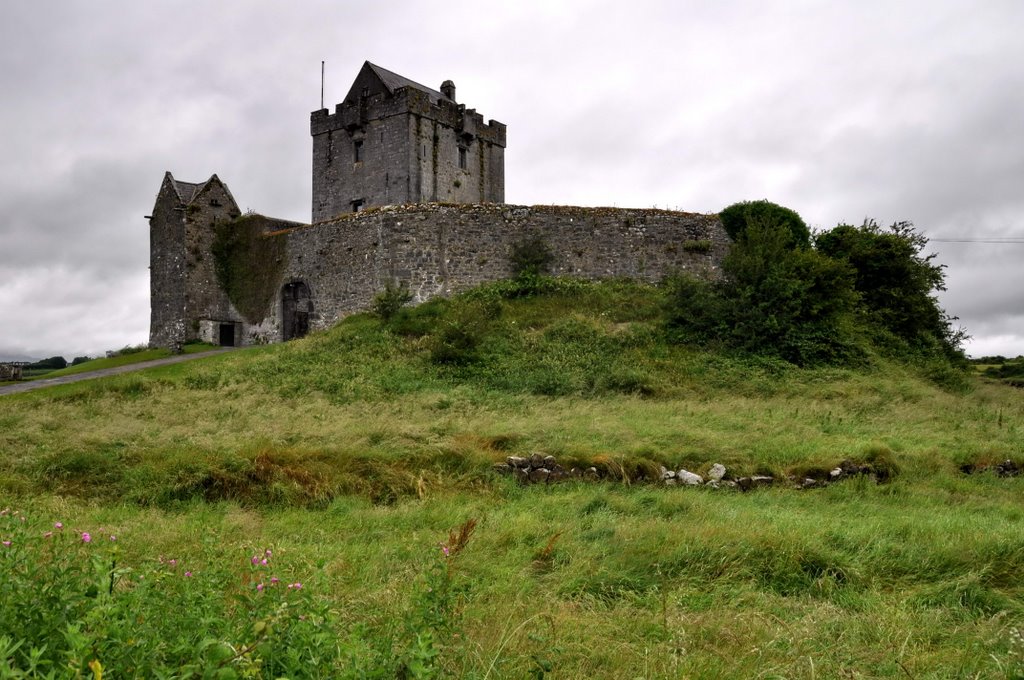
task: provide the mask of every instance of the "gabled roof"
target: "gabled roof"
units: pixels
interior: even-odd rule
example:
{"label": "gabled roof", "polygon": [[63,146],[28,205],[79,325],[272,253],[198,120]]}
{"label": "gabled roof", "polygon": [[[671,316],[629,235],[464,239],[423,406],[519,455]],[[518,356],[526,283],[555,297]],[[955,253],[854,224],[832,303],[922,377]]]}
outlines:
{"label": "gabled roof", "polygon": [[165,174],[165,184],[169,184],[171,188],[180,200],[182,205],[187,206],[198,198],[206,189],[212,185],[218,185],[222,187],[232,205],[237,209],[237,205],[227,185],[222,182],[215,173],[208,180],[198,183],[181,181],[174,178],[168,170]]}
{"label": "gabled roof", "polygon": [[377,80],[383,87],[389,95],[393,95],[396,90],[403,87],[414,89],[427,94],[433,104],[441,100],[451,101],[438,91],[411,80],[398,74],[366,61],[357,76],[345,100],[355,100],[361,93],[362,87],[366,87],[368,77]]}
{"label": "gabled roof", "polygon": [[168,173],[173,187],[183,204],[189,204],[208,182],[198,183],[193,183],[176,180],[173,176]]}

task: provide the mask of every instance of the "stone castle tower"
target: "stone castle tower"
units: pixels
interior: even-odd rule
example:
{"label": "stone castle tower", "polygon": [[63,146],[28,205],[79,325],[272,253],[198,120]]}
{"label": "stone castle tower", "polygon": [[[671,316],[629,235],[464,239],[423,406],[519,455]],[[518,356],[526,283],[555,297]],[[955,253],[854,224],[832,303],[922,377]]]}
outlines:
{"label": "stone castle tower", "polygon": [[457,102],[454,82],[445,80],[438,92],[366,61],[342,103],[338,103],[332,115],[326,108],[311,113],[311,133],[313,137],[313,179],[312,222],[319,222],[347,212],[357,212],[367,207],[427,202],[458,203],[504,203],[504,151],[506,144],[506,126],[492,119],[485,124],[481,115]]}

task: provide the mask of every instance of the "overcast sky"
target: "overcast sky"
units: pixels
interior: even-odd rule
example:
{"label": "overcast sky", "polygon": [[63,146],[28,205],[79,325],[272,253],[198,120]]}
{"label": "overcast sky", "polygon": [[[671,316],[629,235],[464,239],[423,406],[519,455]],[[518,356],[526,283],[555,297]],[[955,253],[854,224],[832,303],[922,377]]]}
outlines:
{"label": "overcast sky", "polygon": [[[326,60],[325,105],[334,108],[366,59],[436,89],[445,78],[455,80],[460,102],[508,125],[505,198],[509,203],[671,208],[712,213],[736,201],[766,198],[796,210],[816,229],[844,223],[911,221],[930,238],[948,277],[942,305],[971,332],[970,354],[1024,355],[1024,158],[1024,4],[1021,0],[823,1],[610,1],[425,2],[129,1],[5,0],[0,11],[0,357],[80,356],[149,340],[148,222],[164,170],[185,181],[202,181],[217,172],[243,208],[283,218],[309,221],[311,199],[309,113],[320,105],[320,61]],[[1018,239],[1018,243],[944,243],[936,239]]]}

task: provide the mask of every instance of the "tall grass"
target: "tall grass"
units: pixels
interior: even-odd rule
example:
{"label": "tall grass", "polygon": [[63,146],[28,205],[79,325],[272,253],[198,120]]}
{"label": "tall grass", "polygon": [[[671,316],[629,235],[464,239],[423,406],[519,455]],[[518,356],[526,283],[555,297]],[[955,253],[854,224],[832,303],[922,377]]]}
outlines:
{"label": "tall grass", "polygon": [[[958,471],[963,463],[1021,459],[1023,404],[1014,388],[976,381],[968,391],[937,384],[924,369],[875,358],[865,367],[801,369],[781,362],[665,343],[658,322],[659,290],[622,282],[594,285],[555,282],[545,291],[493,287],[397,313],[388,321],[362,315],[301,341],[4,398],[0,412],[0,495],[24,513],[117,534],[122,567],[145,572],[161,554],[205,566],[233,564],[256,548],[271,546],[309,586],[333,640],[357,645],[326,664],[335,676],[375,667],[387,654],[453,677],[792,677],[1019,677],[1024,670],[1024,649],[1014,636],[1024,625],[1019,574],[1024,566],[1024,514],[1020,507],[1020,480]],[[735,473],[795,474],[832,467],[845,458],[889,464],[899,471],[886,485],[860,478],[816,490],[771,489],[745,493],[665,487],[639,476],[662,465],[702,472],[718,461]],[[533,452],[549,453],[568,463],[630,472],[601,482],[524,487],[491,472],[492,463]],[[442,606],[423,595],[437,573],[424,558],[470,517],[480,520],[460,560],[457,597]],[[458,626],[434,627],[424,648],[413,643],[442,609]],[[242,572],[231,566],[221,582],[238,583]],[[241,634],[218,639],[246,645]]]}

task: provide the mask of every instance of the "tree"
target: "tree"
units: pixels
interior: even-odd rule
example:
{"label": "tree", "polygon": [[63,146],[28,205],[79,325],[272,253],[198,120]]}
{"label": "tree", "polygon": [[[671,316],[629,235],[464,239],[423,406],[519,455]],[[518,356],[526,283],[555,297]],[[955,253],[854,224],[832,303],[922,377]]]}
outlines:
{"label": "tree", "polygon": [[855,288],[860,297],[859,312],[870,324],[900,339],[913,348],[927,350],[938,346],[949,358],[962,358],[961,345],[966,336],[963,330],[953,328],[954,317],[950,317],[942,310],[934,293],[945,290],[944,266],[934,263],[935,254],[923,255],[928,239],[916,231],[912,223],[903,220],[883,229],[873,220],[866,220],[860,227],[844,224],[815,237],[815,246],[820,252],[834,259],[849,263],[854,271]]}
{"label": "tree", "polygon": [[67,367],[67,362],[65,358],[61,356],[53,356],[28,365],[27,368],[32,369],[41,369],[58,370]]}
{"label": "tree", "polygon": [[681,337],[704,342],[710,341],[753,353],[773,355],[799,365],[844,361],[853,353],[846,322],[856,301],[853,285],[853,271],[847,263],[826,257],[811,249],[794,247],[791,225],[768,217],[752,217],[741,232],[722,264],[724,279],[714,284],[704,284],[692,279],[679,280],[673,292],[668,323]]}
{"label": "tree", "polygon": [[797,212],[766,200],[746,201],[733,204],[722,210],[719,215],[724,228],[733,241],[739,240],[750,224],[756,223],[775,225],[786,230],[790,234],[789,247],[806,248],[810,246],[810,230]]}

